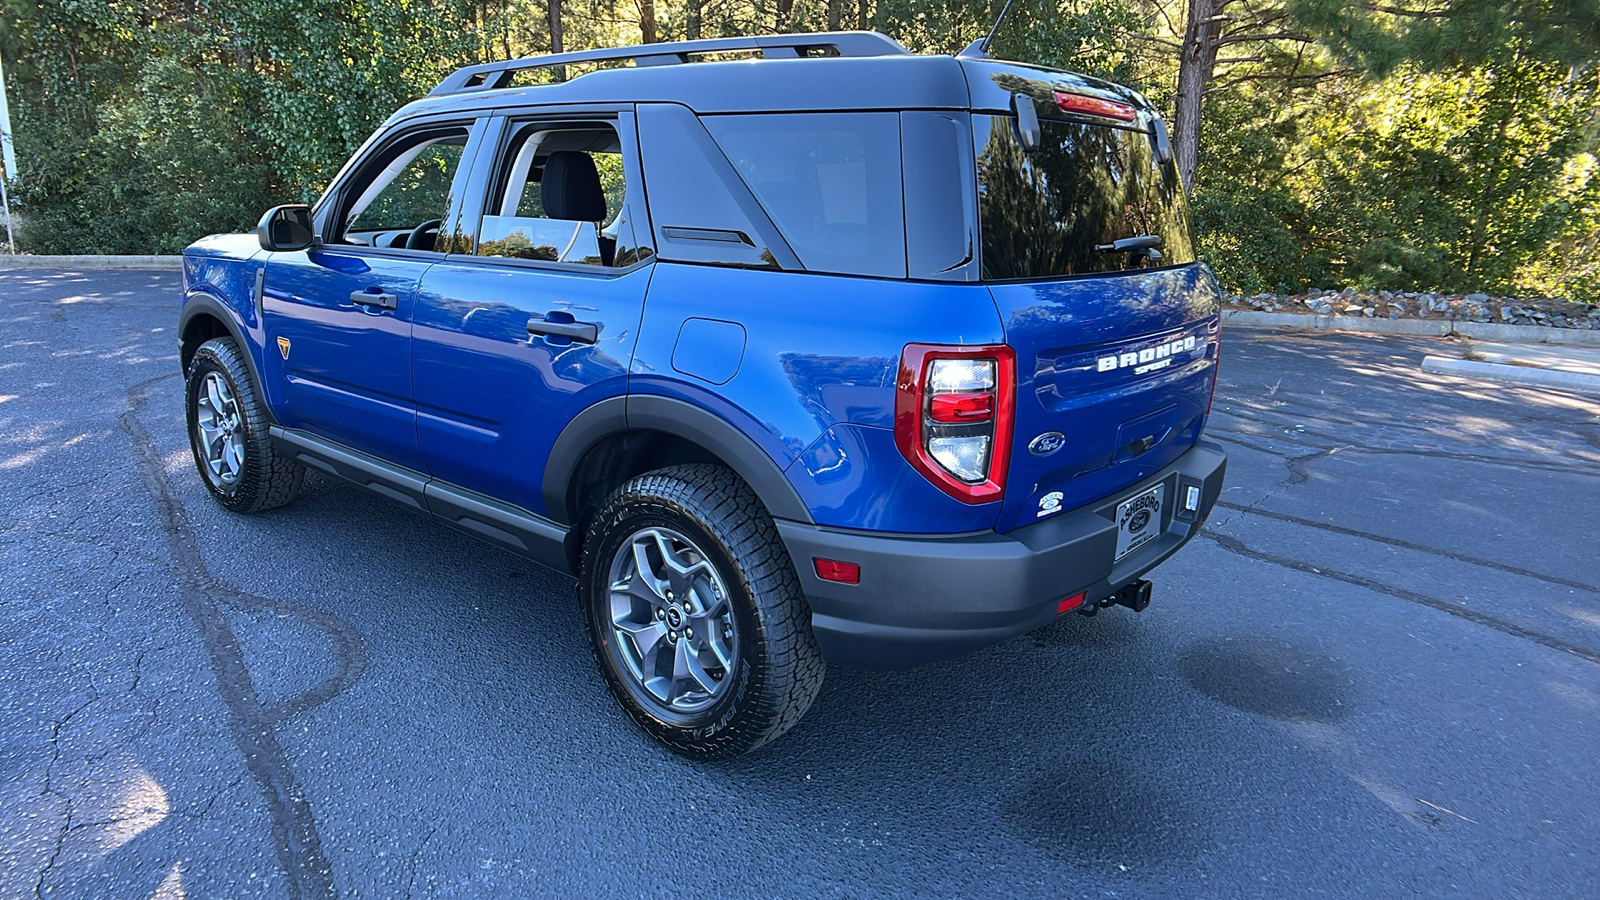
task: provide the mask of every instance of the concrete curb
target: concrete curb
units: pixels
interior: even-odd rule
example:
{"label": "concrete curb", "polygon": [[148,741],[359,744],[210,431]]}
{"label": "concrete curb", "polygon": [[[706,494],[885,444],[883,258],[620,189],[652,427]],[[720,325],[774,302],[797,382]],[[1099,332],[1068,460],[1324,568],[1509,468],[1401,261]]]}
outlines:
{"label": "concrete curb", "polygon": [[1438,320],[1370,318],[1330,315],[1276,313],[1223,309],[1223,323],[1247,326],[1274,326],[1297,329],[1339,331],[1378,334],[1440,337],[1452,334],[1480,340],[1510,343],[1539,343],[1569,346],[1600,347],[1600,330],[1571,329],[1563,328]]}
{"label": "concrete curb", "polygon": [[1427,355],[1421,365],[1424,372],[1490,380],[1515,384],[1568,390],[1585,393],[1600,394],[1600,376],[1552,369],[1484,362]]}
{"label": "concrete curb", "polygon": [[62,255],[0,255],[0,270],[7,269],[140,269],[181,270],[181,255],[159,256]]}

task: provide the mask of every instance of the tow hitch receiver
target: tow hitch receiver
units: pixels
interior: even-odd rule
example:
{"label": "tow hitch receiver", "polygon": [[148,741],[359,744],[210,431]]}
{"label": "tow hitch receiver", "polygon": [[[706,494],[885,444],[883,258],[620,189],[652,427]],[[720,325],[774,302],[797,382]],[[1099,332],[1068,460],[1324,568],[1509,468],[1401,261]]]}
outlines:
{"label": "tow hitch receiver", "polygon": [[1152,590],[1152,582],[1141,579],[1131,583],[1109,598],[1107,602],[1126,607],[1136,612],[1142,612],[1149,606]]}

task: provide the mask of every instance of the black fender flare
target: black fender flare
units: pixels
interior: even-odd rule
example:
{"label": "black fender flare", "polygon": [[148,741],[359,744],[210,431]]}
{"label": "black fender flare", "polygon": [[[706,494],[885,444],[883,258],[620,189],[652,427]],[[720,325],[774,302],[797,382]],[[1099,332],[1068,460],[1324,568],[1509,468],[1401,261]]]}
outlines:
{"label": "black fender flare", "polygon": [[[180,352],[180,366],[184,365],[182,358],[182,349],[184,338],[193,319],[200,315],[207,315],[220,321],[244,355],[244,360],[258,392],[264,394],[259,398],[265,409],[264,384],[259,375],[254,345],[246,340],[233,311],[215,295],[202,291],[191,291],[186,297],[180,315],[178,329],[178,341]],[[268,414],[271,419],[270,408]]]}
{"label": "black fender flare", "polygon": [[545,467],[542,493],[547,517],[564,525],[573,525],[567,506],[567,490],[585,455],[603,439],[623,431],[657,431],[688,439],[721,459],[749,485],[774,518],[814,525],[810,512],[777,463],[750,438],[729,422],[697,405],[673,398],[651,395],[630,395],[610,398],[591,405],[571,420],[554,442]]}

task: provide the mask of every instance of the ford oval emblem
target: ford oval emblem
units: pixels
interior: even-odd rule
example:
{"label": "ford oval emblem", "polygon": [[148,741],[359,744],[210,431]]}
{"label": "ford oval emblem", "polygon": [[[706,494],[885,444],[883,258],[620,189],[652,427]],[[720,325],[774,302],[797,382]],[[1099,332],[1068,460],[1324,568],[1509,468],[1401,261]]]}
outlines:
{"label": "ford oval emblem", "polygon": [[1036,456],[1048,456],[1058,451],[1065,444],[1065,437],[1061,432],[1051,431],[1039,435],[1032,440],[1028,446],[1029,451]]}

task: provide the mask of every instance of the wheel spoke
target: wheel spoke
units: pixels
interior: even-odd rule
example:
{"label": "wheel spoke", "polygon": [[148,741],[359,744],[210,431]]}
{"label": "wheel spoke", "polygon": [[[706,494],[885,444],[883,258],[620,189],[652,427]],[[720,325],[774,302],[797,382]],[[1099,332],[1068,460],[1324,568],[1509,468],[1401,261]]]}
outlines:
{"label": "wheel spoke", "polygon": [[679,684],[692,678],[689,660],[693,654],[688,640],[679,640],[675,645],[672,679],[675,690]]}
{"label": "wheel spoke", "polygon": [[638,656],[641,670],[647,678],[654,673],[660,645],[665,635],[664,630],[658,622],[653,620],[647,623],[621,622],[615,623],[618,631],[628,636]]}
{"label": "wheel spoke", "polygon": [[[712,677],[700,661],[698,652],[691,649],[685,652],[685,661],[687,674],[701,689],[708,693],[714,693],[719,682]],[[683,644],[689,644],[685,640]]]}
{"label": "wheel spoke", "polygon": [[226,440],[223,450],[225,460],[231,473],[236,475],[242,470],[243,458],[243,444],[236,434]]}
{"label": "wheel spoke", "polygon": [[642,593],[630,584],[630,592],[647,600],[660,600],[665,598],[665,589],[660,578],[656,574],[650,562],[648,552],[648,543],[644,540],[635,539],[632,544],[632,550],[635,566],[635,578],[647,593]]}
{"label": "wheel spoke", "polygon": [[222,394],[221,379],[214,375],[209,375],[206,382],[206,387],[208,399],[213,409],[220,419],[226,417],[228,413],[227,405],[224,400]]}

